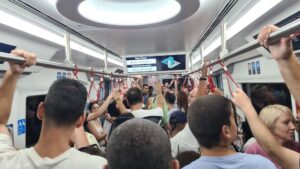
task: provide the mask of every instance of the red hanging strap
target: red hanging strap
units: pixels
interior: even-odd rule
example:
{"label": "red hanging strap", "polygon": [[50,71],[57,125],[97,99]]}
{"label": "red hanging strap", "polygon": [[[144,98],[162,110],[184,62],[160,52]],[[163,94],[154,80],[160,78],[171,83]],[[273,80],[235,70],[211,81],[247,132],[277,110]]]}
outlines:
{"label": "red hanging strap", "polygon": [[229,80],[229,79],[234,83],[237,88],[239,88],[239,86],[235,81],[225,65],[220,59],[219,62],[219,63],[223,69],[225,73],[227,80],[229,90],[231,95],[233,96],[233,94]]}
{"label": "red hanging strap", "polygon": [[211,92],[214,93],[216,88],[213,80],[212,74],[213,66],[211,66],[209,67],[210,71],[208,77],[208,81],[210,88]]}
{"label": "red hanging strap", "polygon": [[78,79],[78,69],[77,65],[74,65],[73,74],[75,79]]}
{"label": "red hanging strap", "polygon": [[103,79],[104,78],[100,77],[99,88],[98,86],[97,95],[97,101],[100,101],[101,93],[102,88],[103,84]]}
{"label": "red hanging strap", "polygon": [[91,84],[90,82],[90,87],[88,93],[88,98],[91,99],[90,97],[91,91],[94,85],[94,74],[93,69],[91,69],[90,78]]}

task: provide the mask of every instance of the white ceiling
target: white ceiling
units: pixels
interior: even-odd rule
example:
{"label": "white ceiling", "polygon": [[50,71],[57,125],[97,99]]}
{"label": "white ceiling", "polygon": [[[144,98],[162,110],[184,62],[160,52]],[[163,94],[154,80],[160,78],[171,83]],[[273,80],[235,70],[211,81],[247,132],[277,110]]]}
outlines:
{"label": "white ceiling", "polygon": [[67,26],[90,39],[100,45],[108,49],[121,56],[128,55],[153,54],[163,53],[178,52],[187,53],[191,51],[212,21],[213,21],[218,14],[229,1],[229,0],[200,0],[200,7],[195,14],[181,21],[172,24],[147,28],[123,29],[102,28],[100,27],[85,25],[78,23],[67,18],[60,14],[56,8],[55,0],[21,0],[24,2]]}

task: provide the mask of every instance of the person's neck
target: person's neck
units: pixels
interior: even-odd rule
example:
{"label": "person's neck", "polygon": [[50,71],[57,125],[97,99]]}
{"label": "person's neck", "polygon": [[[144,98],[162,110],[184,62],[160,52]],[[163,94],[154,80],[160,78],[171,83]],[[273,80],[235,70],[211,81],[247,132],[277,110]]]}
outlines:
{"label": "person's neck", "polygon": [[168,105],[168,110],[170,110],[174,108],[174,105],[170,104],[166,104]]}
{"label": "person's neck", "polygon": [[171,138],[175,136],[177,134],[182,130],[183,130],[184,126],[183,128],[177,127],[172,131],[171,132],[170,138],[171,136]]}
{"label": "person's neck", "polygon": [[43,158],[46,157],[50,158],[54,158],[62,154],[69,149],[70,149],[70,138],[73,132],[73,130],[68,128],[67,129],[63,128],[59,129],[57,128],[53,128],[47,127],[46,130],[44,126],[43,126],[39,139],[37,143],[34,147],[35,151],[39,154],[39,156]]}
{"label": "person's neck", "polygon": [[131,111],[139,110],[143,108],[143,103],[137,103],[139,104],[131,105],[130,109],[131,107]]}
{"label": "person's neck", "polygon": [[279,144],[286,148],[292,149],[293,147],[293,141],[285,141],[281,139],[277,138],[276,138]]}
{"label": "person's neck", "polygon": [[231,147],[232,146],[227,146],[220,145],[216,146],[210,149],[206,148],[202,146],[201,149],[201,155],[204,156],[223,156],[232,155],[236,153]]}

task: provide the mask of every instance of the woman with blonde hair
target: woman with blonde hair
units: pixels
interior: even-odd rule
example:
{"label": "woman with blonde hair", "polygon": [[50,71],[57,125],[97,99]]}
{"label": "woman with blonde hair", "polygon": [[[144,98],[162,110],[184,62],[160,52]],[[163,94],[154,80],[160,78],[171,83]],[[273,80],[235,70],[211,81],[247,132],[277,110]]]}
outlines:
{"label": "woman with blonde hair", "polygon": [[[295,129],[296,129],[293,116],[290,109],[288,107],[281,105],[276,104],[274,105],[269,105],[262,109],[259,116],[268,129],[269,129],[276,139],[278,143],[284,147],[288,148],[297,152],[300,152],[300,147],[299,143],[294,141],[295,137]],[[275,164],[278,169],[282,169],[282,167],[270,158],[257,142],[252,143],[254,144],[249,145],[247,149],[246,148],[245,153],[252,154],[258,154],[263,156],[273,161],[274,165]]]}

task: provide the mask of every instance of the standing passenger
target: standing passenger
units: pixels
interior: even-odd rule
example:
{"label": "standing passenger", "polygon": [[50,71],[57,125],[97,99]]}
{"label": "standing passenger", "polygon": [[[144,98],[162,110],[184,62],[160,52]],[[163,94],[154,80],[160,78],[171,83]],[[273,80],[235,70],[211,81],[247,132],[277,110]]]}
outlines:
{"label": "standing passenger", "polygon": [[198,141],[201,147],[201,157],[184,168],[185,169],[242,169],[240,168],[247,169],[275,169],[275,166],[267,159],[258,155],[252,155],[240,153],[235,152],[231,147],[232,143],[236,140],[237,134],[237,127],[235,121],[235,117],[234,106],[230,100],[222,96],[212,95],[203,96],[198,99],[194,102],[191,105],[188,112],[188,123],[192,132]]}
{"label": "standing passenger", "polygon": [[108,161],[108,169],[179,169],[179,164],[177,160],[172,160],[170,144],[168,137],[164,130],[160,127],[152,122],[143,119],[139,119],[135,118],[127,121],[123,123],[119,126],[113,131],[106,149],[106,154]]}
{"label": "standing passenger", "polygon": [[72,135],[75,129],[81,127],[85,119],[84,108],[87,97],[87,93],[86,89],[82,84],[75,80],[67,79],[61,79],[54,82],[51,86],[44,102],[40,103],[37,113],[38,118],[42,120],[42,127],[40,137],[36,145],[33,147],[17,151],[12,145],[12,140],[6,126],[11,110],[12,102],[17,80],[22,73],[25,67],[35,64],[36,58],[34,54],[18,50],[11,53],[25,58],[25,63],[21,65],[13,63],[10,63],[10,68],[6,73],[0,88],[0,163],[1,169],[7,169],[11,168],[18,169],[28,168],[43,169],[51,168],[56,169],[65,169],[70,168],[74,169],[89,168],[97,169],[101,168],[106,162],[105,158],[89,155],[70,147],[70,142],[72,142]]}
{"label": "standing passenger", "polygon": [[[272,105],[265,107],[260,113],[260,118],[272,133],[280,145],[295,151],[299,153],[300,151],[300,144],[294,141],[295,137],[295,130],[296,128],[294,123],[294,119],[292,115],[291,111],[288,107],[281,105]],[[263,156],[271,160],[271,159],[267,154],[267,152],[263,150],[259,144],[259,143],[255,142],[248,146],[248,147],[245,151],[245,153],[252,154],[258,154]],[[274,161],[272,162],[276,165],[277,169],[282,169],[282,167]]]}

